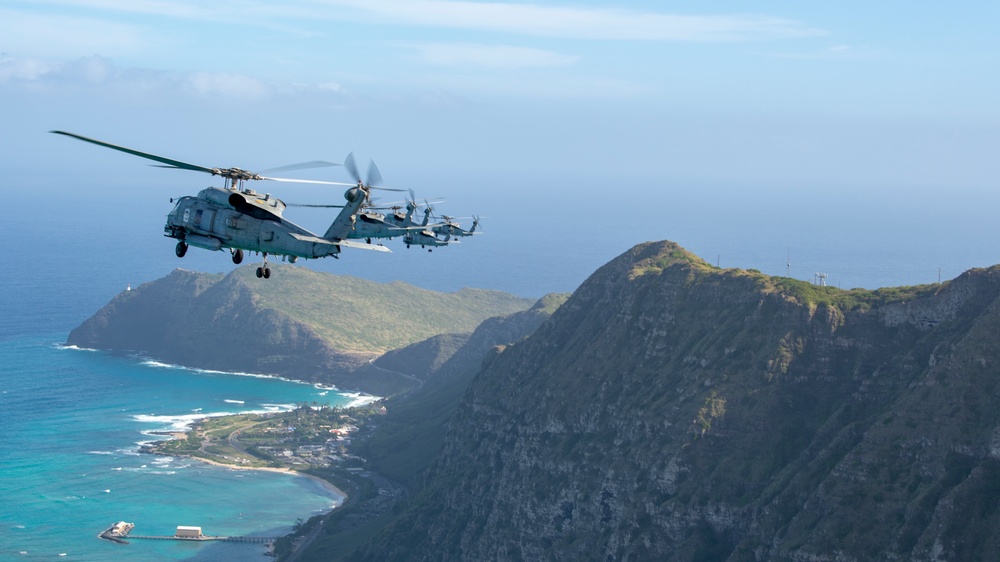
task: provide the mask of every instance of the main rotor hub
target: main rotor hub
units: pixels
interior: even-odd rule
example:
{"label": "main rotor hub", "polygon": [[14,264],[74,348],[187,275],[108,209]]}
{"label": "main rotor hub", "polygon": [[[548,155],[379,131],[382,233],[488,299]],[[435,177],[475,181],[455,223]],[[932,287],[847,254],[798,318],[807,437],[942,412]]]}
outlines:
{"label": "main rotor hub", "polygon": [[234,167],[225,169],[215,168],[211,169],[212,175],[217,175],[235,181],[260,180],[265,179],[258,174]]}

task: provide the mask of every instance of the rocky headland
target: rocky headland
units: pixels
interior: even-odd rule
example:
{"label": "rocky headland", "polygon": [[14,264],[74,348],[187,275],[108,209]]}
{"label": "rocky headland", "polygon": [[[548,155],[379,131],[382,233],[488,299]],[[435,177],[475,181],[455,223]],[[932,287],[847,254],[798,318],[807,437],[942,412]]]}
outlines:
{"label": "rocky headland", "polygon": [[528,309],[535,301],[496,291],[467,289],[452,293],[429,291],[398,282],[383,284],[355,278],[319,273],[303,267],[276,265],[271,280],[256,279],[250,266],[237,269],[227,275],[197,273],[179,269],[165,277],[121,293],[69,335],[67,344],[122,353],[135,353],[166,362],[197,368],[276,375],[387,396],[416,387],[420,381],[386,368],[354,372],[386,352],[443,334],[472,332],[484,319]]}

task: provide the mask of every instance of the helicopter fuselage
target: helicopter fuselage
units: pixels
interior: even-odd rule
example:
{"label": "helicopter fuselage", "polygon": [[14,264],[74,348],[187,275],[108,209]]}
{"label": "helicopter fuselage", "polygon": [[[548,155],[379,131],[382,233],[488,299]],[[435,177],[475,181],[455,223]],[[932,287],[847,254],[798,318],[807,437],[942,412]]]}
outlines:
{"label": "helicopter fuselage", "polygon": [[213,187],[204,189],[196,196],[185,196],[177,200],[174,209],[168,214],[164,230],[166,236],[196,247],[216,251],[226,248],[284,256],[312,259],[340,254],[340,247],[337,241],[323,239],[283,217],[284,203],[268,194],[261,195],[249,190],[242,191]]}
{"label": "helicopter fuselage", "polygon": [[389,239],[406,234],[407,230],[397,226],[388,220],[386,216],[380,213],[367,211],[357,213],[353,229],[346,237],[354,239],[389,238]]}
{"label": "helicopter fuselage", "polygon": [[423,230],[408,232],[404,237],[404,242],[408,248],[412,245],[418,245],[422,247],[443,247],[458,242],[451,240],[449,236],[443,239],[437,237],[432,230],[425,229]]}

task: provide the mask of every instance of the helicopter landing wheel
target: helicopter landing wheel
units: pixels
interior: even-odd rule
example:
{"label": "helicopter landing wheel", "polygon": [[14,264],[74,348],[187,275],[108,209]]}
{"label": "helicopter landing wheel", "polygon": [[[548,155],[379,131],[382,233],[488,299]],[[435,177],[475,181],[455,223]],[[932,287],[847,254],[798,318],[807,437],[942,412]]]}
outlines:
{"label": "helicopter landing wheel", "polygon": [[408,249],[410,248],[410,244],[406,244],[406,248]]}
{"label": "helicopter landing wheel", "polygon": [[188,249],[188,245],[183,241],[179,241],[175,248],[175,253],[178,258],[184,257]]}
{"label": "helicopter landing wheel", "polygon": [[244,254],[242,249],[234,249],[232,256],[232,260],[234,264],[239,264],[243,261]]}
{"label": "helicopter landing wheel", "polygon": [[266,279],[269,278],[271,273],[269,268],[267,266],[267,254],[265,251],[263,254],[263,264],[256,269],[256,275],[258,278],[262,278]]}

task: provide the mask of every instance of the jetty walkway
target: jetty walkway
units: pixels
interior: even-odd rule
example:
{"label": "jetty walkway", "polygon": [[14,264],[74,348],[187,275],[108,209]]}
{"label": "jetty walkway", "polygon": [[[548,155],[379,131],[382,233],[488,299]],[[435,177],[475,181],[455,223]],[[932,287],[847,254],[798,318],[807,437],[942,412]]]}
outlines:
{"label": "jetty walkway", "polygon": [[99,534],[98,538],[122,544],[128,544],[129,540],[135,539],[144,540],[208,541],[220,541],[265,544],[276,542],[281,537],[241,536],[221,536],[203,535],[200,527],[178,526],[176,535],[134,535],[129,533],[134,529],[134,524],[122,521],[109,527],[103,532]]}
{"label": "jetty walkway", "polygon": [[211,536],[205,535],[197,537],[180,537],[175,535],[163,536],[133,535],[128,535],[127,539],[165,540],[192,541],[221,541],[251,543],[269,543],[278,540],[278,538],[270,537],[244,536]]}

